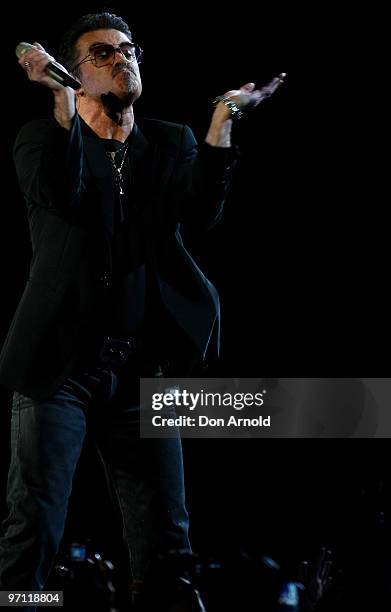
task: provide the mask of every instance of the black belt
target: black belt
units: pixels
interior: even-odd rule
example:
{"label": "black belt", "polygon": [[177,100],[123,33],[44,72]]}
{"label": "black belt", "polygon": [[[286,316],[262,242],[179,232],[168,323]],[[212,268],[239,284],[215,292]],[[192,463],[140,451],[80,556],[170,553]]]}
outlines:
{"label": "black belt", "polygon": [[106,336],[103,341],[99,354],[99,361],[104,365],[108,367],[121,367],[128,361],[130,356],[135,354],[137,343],[134,338],[120,339],[116,339],[109,336]]}
{"label": "black belt", "polygon": [[168,363],[166,360],[152,359],[146,355],[142,349],[142,344],[137,338],[114,338],[107,335],[104,339],[99,352],[99,361],[102,366],[112,370],[121,369],[126,365],[132,366],[135,371],[144,376],[164,376],[168,368]]}

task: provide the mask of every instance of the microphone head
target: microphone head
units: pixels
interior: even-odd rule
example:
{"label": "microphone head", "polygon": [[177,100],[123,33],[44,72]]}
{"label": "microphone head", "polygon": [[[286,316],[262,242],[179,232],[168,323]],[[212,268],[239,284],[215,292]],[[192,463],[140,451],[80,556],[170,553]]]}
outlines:
{"label": "microphone head", "polygon": [[35,47],[29,43],[26,42],[22,42],[18,44],[15,49],[16,56],[19,58],[26,52],[30,49]]}

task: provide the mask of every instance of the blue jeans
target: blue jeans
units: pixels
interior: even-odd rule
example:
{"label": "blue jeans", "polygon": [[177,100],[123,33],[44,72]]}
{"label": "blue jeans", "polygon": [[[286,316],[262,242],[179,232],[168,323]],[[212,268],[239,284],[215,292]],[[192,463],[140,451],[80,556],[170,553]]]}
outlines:
{"label": "blue jeans", "polygon": [[182,454],[180,439],[139,439],[139,425],[138,378],[126,371],[116,375],[110,370],[95,368],[68,379],[53,397],[44,401],[35,401],[18,393],[14,394],[12,410],[11,435],[11,460],[7,490],[8,516],[3,523],[5,534],[0,540],[0,590],[38,590],[43,589],[63,534],[72,481],[87,431],[93,436],[108,478],[117,499],[123,519],[124,537],[129,550],[132,580],[142,580],[150,564],[158,553],[174,549],[190,550],[188,535],[188,515],[185,507]]}

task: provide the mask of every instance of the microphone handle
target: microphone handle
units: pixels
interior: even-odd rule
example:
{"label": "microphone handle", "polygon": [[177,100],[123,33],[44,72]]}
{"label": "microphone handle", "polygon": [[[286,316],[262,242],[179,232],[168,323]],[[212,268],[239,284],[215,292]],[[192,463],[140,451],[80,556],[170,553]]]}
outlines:
{"label": "microphone handle", "polygon": [[46,71],[50,77],[54,78],[58,82],[65,86],[68,86],[76,90],[81,87],[81,83],[68,74],[64,73],[64,70],[57,67],[53,62],[49,62],[46,68]]}

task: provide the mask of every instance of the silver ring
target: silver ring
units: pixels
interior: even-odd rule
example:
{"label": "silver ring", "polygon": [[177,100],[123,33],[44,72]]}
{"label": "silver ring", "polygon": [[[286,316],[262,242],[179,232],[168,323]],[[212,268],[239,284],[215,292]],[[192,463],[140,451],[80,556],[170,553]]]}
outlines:
{"label": "silver ring", "polygon": [[24,65],[26,68],[30,68],[31,66],[31,62],[26,61],[25,63],[24,61]]}

